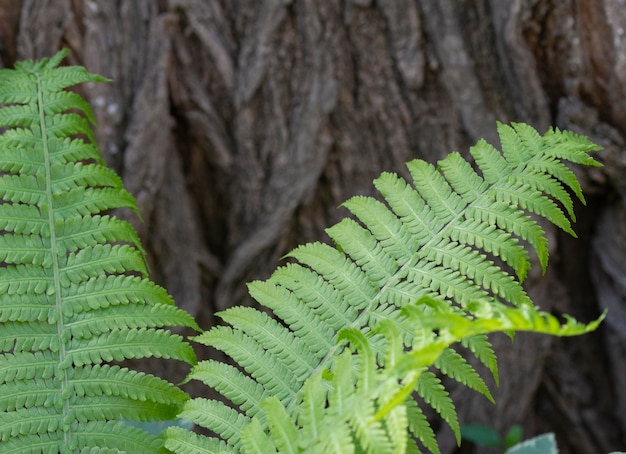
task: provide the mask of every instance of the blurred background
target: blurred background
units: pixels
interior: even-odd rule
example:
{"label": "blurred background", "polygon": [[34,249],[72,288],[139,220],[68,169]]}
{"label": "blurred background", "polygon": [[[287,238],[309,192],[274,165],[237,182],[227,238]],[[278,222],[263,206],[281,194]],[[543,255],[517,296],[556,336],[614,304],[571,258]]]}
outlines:
{"label": "blurred background", "polygon": [[[494,339],[500,361],[501,384],[494,392],[497,406],[461,387],[450,386],[462,424],[484,424],[502,433],[519,423],[527,436],[554,431],[562,453],[602,453],[626,448],[626,4],[624,0],[28,0],[0,0],[0,67],[11,67],[16,60],[47,57],[64,47],[72,49],[68,61],[112,79],[112,83],[81,86],[79,90],[92,105],[98,121],[96,136],[107,163],[122,175],[127,189],[137,197],[144,222],[132,219],[148,251],[153,279],[168,289],[180,306],[194,314],[205,329],[216,323],[213,313],[235,304],[251,304],[244,283],[269,276],[284,254],[299,243],[326,239],[323,230],[347,214],[338,204],[354,194],[374,194],[372,179],[385,170],[406,175],[403,163],[418,157],[434,163],[453,149],[465,153],[481,136],[498,146],[495,122],[525,121],[544,133],[550,125],[587,135],[604,148],[597,156],[606,166],[592,171],[577,169],[589,204],[577,207],[576,239],[548,228],[552,252],[546,277],[535,267],[525,285],[541,308],[589,322],[608,307],[609,315],[598,332],[579,338],[554,339],[535,335],[519,335],[514,345],[505,337]],[[448,428],[438,429],[443,454],[491,452],[468,446],[458,449]]]}

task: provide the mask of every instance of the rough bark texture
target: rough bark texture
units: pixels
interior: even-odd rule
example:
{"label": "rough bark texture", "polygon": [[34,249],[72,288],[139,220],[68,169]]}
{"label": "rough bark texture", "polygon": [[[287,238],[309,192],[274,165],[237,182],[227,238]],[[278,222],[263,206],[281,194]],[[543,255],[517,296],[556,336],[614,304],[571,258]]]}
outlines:
{"label": "rough bark texture", "polygon": [[[144,222],[135,223],[149,252],[154,278],[169,289],[181,306],[198,316],[205,328],[213,323],[212,313],[234,304],[249,304],[244,282],[268,276],[284,253],[298,243],[323,238],[323,229],[347,214],[336,206],[351,195],[372,193],[371,180],[384,170],[404,172],[402,163],[416,156],[433,162],[452,150],[465,150],[481,136],[496,143],[495,120],[528,122],[543,132],[550,124],[586,134],[605,148],[599,155],[605,169],[580,172],[591,206],[578,208],[578,239],[572,240],[549,229],[552,240],[551,268],[547,277],[530,276],[528,290],[542,307],[588,320],[607,307],[611,314],[598,332],[583,338],[557,340],[539,336],[520,336],[512,347],[506,338],[496,338],[501,367],[501,386],[495,391],[496,406],[458,387],[454,391],[461,423],[485,423],[503,432],[514,424],[523,424],[527,435],[556,431],[562,453],[603,453],[626,446],[626,146],[626,9],[622,0],[131,0],[0,0],[0,65],[9,66],[17,59],[47,57],[63,46],[71,48],[71,61],[113,79],[112,83],[81,87],[98,116],[97,138],[108,162],[122,174],[127,187],[138,199]],[[445,428],[440,431],[444,454],[458,450]]]}

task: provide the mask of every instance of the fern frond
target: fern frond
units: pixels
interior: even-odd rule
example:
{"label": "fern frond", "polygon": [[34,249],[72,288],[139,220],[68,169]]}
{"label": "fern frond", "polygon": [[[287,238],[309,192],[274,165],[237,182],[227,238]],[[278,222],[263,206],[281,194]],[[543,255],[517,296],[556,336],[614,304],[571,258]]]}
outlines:
{"label": "fern frond", "polygon": [[250,417],[254,416],[260,411],[261,403],[271,395],[264,387],[251,377],[240,373],[238,369],[225,363],[211,360],[201,362],[194,366],[189,376],[201,382],[217,391],[231,402],[239,407],[244,414]]}
{"label": "fern frond", "polygon": [[474,336],[464,337],[460,342],[462,346],[469,349],[474,355],[491,373],[497,386],[499,383],[499,378],[496,355],[486,335],[472,335]]}
{"label": "fern frond", "polygon": [[183,454],[221,454],[230,452],[225,442],[216,438],[199,435],[179,427],[169,427],[166,431],[166,440],[164,446],[172,452]]}
{"label": "fern frond", "polygon": [[116,208],[128,208],[136,211],[135,198],[125,190],[117,188],[88,188],[77,188],[71,191],[52,195],[51,200],[56,219],[64,219],[79,216],[99,215],[101,213]]}
{"label": "fern frond", "polygon": [[88,186],[95,187],[109,187],[118,188],[122,187],[122,182],[118,175],[113,171],[100,165],[92,164],[85,165],[79,162],[77,163],[69,163],[65,165],[59,165],[51,167],[52,187],[53,193],[60,193],[71,190],[75,188]]}
{"label": "fern frond", "polygon": [[117,421],[91,421],[83,423],[77,423],[74,431],[76,435],[68,447],[79,452],[103,452],[149,454],[166,454],[167,452],[162,447],[162,440],[156,437],[150,435],[140,429],[132,427],[124,423]]}
{"label": "fern frond", "polygon": [[72,393],[79,397],[90,396],[115,396],[129,398],[133,400],[148,401],[163,404],[170,404],[174,405],[185,398],[185,393],[174,385],[157,377],[144,373],[106,364],[74,369],[69,372],[72,376],[70,385],[67,392]]}
{"label": "fern frond", "polygon": [[144,303],[148,305],[162,304],[173,305],[171,297],[165,290],[146,279],[136,276],[114,275],[98,276],[69,287],[66,293],[64,310],[67,315],[77,314],[86,311],[133,303]]}
{"label": "fern frond", "polygon": [[[248,287],[250,293],[257,301],[270,309],[289,325],[294,335],[306,343],[311,352],[318,357],[324,356],[329,349],[333,347],[332,338],[334,334],[333,326],[323,319],[324,313],[317,314],[289,290],[288,281],[297,284],[297,277],[290,278],[288,272],[305,270],[297,266],[287,266],[276,271],[273,276],[273,280],[283,285],[277,285],[269,281],[258,281],[250,283]],[[288,304],[275,304],[276,301],[284,301]]]}
{"label": "fern frond", "polygon": [[269,454],[278,453],[275,445],[269,437],[265,434],[261,425],[258,420],[253,419],[251,423],[242,429],[242,446],[245,453],[265,453]]}
{"label": "fern frond", "polygon": [[221,316],[227,326],[217,326],[196,339],[223,352],[236,362],[239,369],[212,361],[198,364],[188,378],[201,380],[231,402],[236,413],[250,418],[250,423],[241,429],[241,443],[232,446],[232,451],[269,452],[295,450],[294,426],[298,434],[297,450],[309,452],[414,452],[418,442],[432,452],[438,452],[434,434],[420,409],[410,397],[414,391],[440,414],[459,438],[460,433],[454,404],[436,374],[427,369],[431,367],[492,399],[491,393],[475,369],[449,346],[458,342],[480,360],[498,381],[497,358],[485,334],[495,331],[534,330],[556,335],[578,334],[594,327],[568,321],[564,328],[554,319],[538,313],[522,286],[531,265],[530,253],[535,252],[544,271],[549,257],[545,232],[531,216],[539,216],[572,234],[573,202],[566,188],[581,198],[580,186],[565,162],[596,164],[587,154],[598,148],[586,139],[552,130],[542,136],[526,125],[498,126],[503,152],[481,140],[470,149],[477,168],[454,152],[434,166],[418,159],[406,164],[413,181],[385,172],[373,182],[383,198],[356,196],[343,204],[357,219],[345,219],[327,230],[335,246],[314,243],[298,247],[286,256],[294,261],[277,269],[267,281],[249,284],[250,295],[276,316],[276,320],[252,308],[229,309]]}
{"label": "fern frond", "polygon": [[309,377],[312,371],[311,366],[317,364],[317,358],[310,350],[307,343],[279,324],[275,319],[271,318],[265,313],[250,308],[240,307],[235,307],[220,313],[220,318],[258,341],[264,350],[269,352],[298,377]]}
{"label": "fern frond", "polygon": [[[296,264],[289,264],[277,269],[268,282],[288,291],[299,301],[294,307],[299,308],[307,308],[315,318],[314,323],[318,324],[320,319],[324,324],[329,327],[331,335],[347,325],[356,316],[356,311],[350,307],[347,301],[341,297],[337,291],[319,274],[312,270]],[[275,299],[281,295],[278,291],[271,295],[275,300],[267,304],[282,306],[282,300]],[[252,285],[256,285],[255,281]]]}
{"label": "fern frond", "polygon": [[112,306],[96,311],[82,312],[76,315],[75,320],[67,327],[73,338],[85,338],[106,333],[113,329],[120,330],[138,328],[160,328],[168,326],[188,327],[198,329],[196,322],[188,313],[174,306],[163,304],[157,304],[150,307],[134,304],[123,307]]}
{"label": "fern frond", "polygon": [[[586,137],[566,130],[562,131],[556,129],[549,129],[544,136],[545,144],[544,151],[548,157],[566,160],[573,163],[588,166],[599,167],[603,165],[590,156],[589,152],[601,150],[601,147],[593,143]],[[518,123],[515,128],[529,127],[522,123]]]}
{"label": "fern frond", "polygon": [[29,383],[19,382],[10,382],[3,385],[7,391],[0,399],[0,411],[4,412],[17,410],[21,408],[32,407],[40,407],[51,406],[58,391],[57,387],[50,381],[36,379]]}
{"label": "fern frond", "polygon": [[420,376],[417,383],[417,391],[424,399],[427,403],[433,407],[450,427],[455,435],[458,444],[460,442],[460,426],[457,419],[455,406],[452,400],[442,384],[440,379],[430,371],[424,371]]}
{"label": "fern frond", "polygon": [[[430,342],[418,342],[413,349],[399,351],[394,363],[372,369],[373,352],[367,348],[367,339],[362,334],[349,337],[357,343],[355,357],[346,352],[337,357],[330,371],[320,373],[307,380],[304,387],[302,410],[304,417],[298,418],[302,452],[327,452],[330,448],[324,438],[336,439],[344,433],[343,446],[349,451],[355,449],[355,443],[366,452],[397,452],[384,440],[402,440],[402,436],[392,438],[390,428],[407,430],[424,444],[433,453],[439,452],[432,429],[414,400],[396,397],[414,389],[412,383],[417,383],[417,389],[423,388],[424,398],[432,400],[434,405],[449,421],[452,427],[457,427],[455,410],[439,379],[431,372],[424,369],[428,364],[433,365],[453,344],[471,336],[477,338],[494,331],[521,330],[560,335],[582,334],[596,328],[603,317],[586,325],[567,318],[563,324],[552,316],[529,307],[515,308],[497,305],[495,314],[491,304],[485,301],[476,303],[484,316],[469,319],[442,301],[427,298],[403,309],[408,318],[398,322],[426,332]],[[425,317],[420,306],[426,304],[434,311]],[[359,382],[367,375],[370,386],[364,387]],[[346,426],[355,438],[351,440],[345,438]],[[275,442],[271,430],[263,434]],[[306,439],[313,433],[321,439]],[[402,332],[399,326],[388,331]],[[372,407],[379,410],[373,415]],[[308,430],[312,423],[315,431]],[[330,385],[330,392],[323,382]],[[273,414],[266,414],[269,421]],[[324,449],[315,450],[320,444]],[[385,324],[395,323],[388,319]],[[384,420],[384,425],[377,425]]]}
{"label": "fern frond", "polygon": [[62,266],[62,270],[59,276],[59,280],[62,287],[68,287],[70,283],[77,284],[102,275],[118,275],[126,272],[137,273],[144,277],[148,275],[143,255],[134,247],[126,245],[96,244],[68,254],[66,258],[58,261]]}
{"label": "fern frond", "polygon": [[58,244],[69,252],[74,252],[80,249],[83,249],[91,245],[113,243],[125,243],[133,245],[145,256],[145,252],[141,246],[139,238],[133,227],[126,221],[106,215],[102,216],[97,215],[86,217],[78,217],[67,219],[57,223],[56,227],[60,240]]}
{"label": "fern frond", "polygon": [[4,204],[0,206],[0,228],[8,233],[31,235],[40,235],[44,237],[49,237],[49,227],[47,222],[41,218],[39,212],[36,207],[30,205],[14,204]]}
{"label": "fern frond", "polygon": [[440,450],[436,438],[435,434],[431,426],[423,412],[414,400],[409,399],[405,401],[406,403],[407,415],[409,423],[409,430],[412,436],[424,445],[424,447],[434,454],[440,454]]}
{"label": "fern frond", "polygon": [[21,382],[27,383],[36,378],[47,379],[52,378],[55,374],[58,364],[58,360],[55,354],[46,350],[45,352],[30,352],[8,353],[0,356],[0,383]]}
{"label": "fern frond", "polygon": [[[167,447],[177,452],[277,452],[378,452],[415,451],[417,440],[433,452],[438,452],[434,435],[418,405],[409,397],[415,392],[441,415],[459,438],[455,407],[433,368],[491,398],[491,394],[476,371],[450,345],[460,342],[499,379],[494,353],[485,334],[526,330],[558,335],[575,335],[594,329],[599,321],[585,325],[566,317],[566,324],[536,309],[522,287],[531,263],[526,244],[534,250],[544,271],[549,257],[544,231],[530,215],[538,215],[572,235],[573,202],[567,188],[583,201],[581,187],[566,163],[597,165],[588,153],[598,148],[585,138],[551,129],[543,137],[527,125],[497,125],[503,152],[480,140],[471,150],[477,169],[454,152],[435,166],[418,159],[407,164],[412,183],[386,172],[374,182],[383,200],[357,196],[344,204],[357,220],[346,219],[327,230],[336,247],[317,243],[301,246],[287,256],[296,261],[278,269],[268,281],[250,284],[251,294],[278,318],[250,308],[234,308],[220,314],[224,323],[195,339],[230,356],[239,367],[208,360],[194,367],[190,376],[212,387],[233,405],[199,399],[187,402],[181,414],[215,433],[213,439],[184,433],[181,429],[168,429]],[[103,452],[160,452],[163,440],[124,424],[119,418],[142,420],[173,417],[188,396],[160,379],[106,363],[144,357],[173,358],[193,365],[196,355],[183,338],[162,328],[169,326],[198,327],[188,315],[174,307],[168,293],[148,281],[144,250],[131,226],[104,213],[123,206],[136,211],[135,201],[115,174],[104,167],[89,124],[94,117],[87,103],[64,89],[77,83],[105,80],[79,67],[58,67],[66,53],[62,51],[51,58],[18,64],[15,71],[0,70],[0,150],[0,263],[0,442],[3,452],[31,449]]]}
{"label": "fern frond", "polygon": [[237,330],[223,326],[219,326],[198,336],[194,340],[205,345],[213,347],[226,353],[242,367],[270,394],[284,399],[296,393],[299,388],[300,384],[296,379],[296,375],[289,370],[280,360],[269,352],[265,351],[262,346],[253,338]]}
{"label": "fern frond", "polygon": [[434,364],[436,368],[445,374],[468,387],[482,394],[494,403],[496,403],[484,381],[472,366],[468,364],[465,358],[455,351],[451,349],[447,349],[443,351]]}
{"label": "fern frond", "polygon": [[299,432],[295,424],[290,418],[287,412],[280,402],[276,397],[273,396],[263,401],[262,408],[268,416],[268,425],[270,433],[275,442],[278,452],[289,454],[294,454],[300,452],[299,445]]}
{"label": "fern frond", "polygon": [[15,70],[0,70],[0,174],[0,351],[0,452],[162,452],[163,439],[124,424],[122,419],[144,421],[174,418],[188,395],[163,379],[107,363],[145,357],[172,358],[192,365],[196,362],[193,349],[181,336],[170,333],[165,327],[198,327],[190,315],[174,307],[168,292],[148,281],[145,254],[135,230],[126,222],[112,217],[105,211],[124,207],[137,211],[135,199],[124,189],[120,177],[103,165],[90,125],[94,118],[89,105],[78,95],[63,89],[79,83],[106,80],[79,67],[58,67],[67,52],[62,50],[52,58],[18,63]]}
{"label": "fern frond", "polygon": [[242,414],[218,401],[206,399],[195,399],[186,402],[179,417],[189,420],[201,427],[207,428],[218,435],[231,446],[238,446],[240,439],[240,431],[250,423],[250,418]]}
{"label": "fern frond", "polygon": [[87,341],[79,338],[71,338],[66,358],[74,365],[79,367],[89,364],[100,364],[104,362],[119,361],[126,359],[146,358],[151,357],[170,359],[176,359],[188,363],[193,363],[195,359],[194,351],[189,344],[185,342],[182,336],[175,335],[168,331],[152,329],[111,329],[108,333],[89,338]]}

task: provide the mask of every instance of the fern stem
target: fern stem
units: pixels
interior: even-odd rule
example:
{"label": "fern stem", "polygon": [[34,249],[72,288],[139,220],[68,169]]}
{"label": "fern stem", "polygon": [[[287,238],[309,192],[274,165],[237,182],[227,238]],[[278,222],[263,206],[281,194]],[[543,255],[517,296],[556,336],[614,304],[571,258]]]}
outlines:
{"label": "fern stem", "polygon": [[[60,285],[60,270],[59,257],[57,249],[57,241],[56,230],[53,207],[52,188],[52,178],[49,146],[46,126],[44,108],[43,90],[40,73],[35,73],[37,80],[37,91],[38,101],[37,105],[41,138],[44,158],[46,193],[46,208],[50,233],[50,250],[52,262],[52,267],[54,275],[54,290],[57,318],[56,322],[58,339],[64,339],[63,334],[65,324]],[[61,374],[55,378],[60,379],[60,395],[64,397],[68,382],[67,376],[63,370]],[[65,346],[65,342],[61,341],[59,344],[59,365],[66,365],[67,356]],[[63,404],[63,415],[67,415],[70,411],[70,404],[68,399],[64,399]],[[70,446],[71,434],[69,430],[63,430],[66,447]],[[45,207],[39,207],[40,210]]]}

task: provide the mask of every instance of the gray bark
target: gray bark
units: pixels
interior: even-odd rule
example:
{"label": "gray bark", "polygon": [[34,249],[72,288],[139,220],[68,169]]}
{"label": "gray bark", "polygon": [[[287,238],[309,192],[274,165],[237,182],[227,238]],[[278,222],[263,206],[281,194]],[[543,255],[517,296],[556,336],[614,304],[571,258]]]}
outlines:
{"label": "gray bark", "polygon": [[[513,346],[503,338],[496,338],[502,377],[495,406],[461,388],[453,388],[461,423],[485,423],[503,432],[514,424],[523,424],[527,434],[556,431],[562,453],[606,452],[626,446],[626,354],[626,250],[626,188],[624,136],[626,129],[626,11],[619,0],[364,0],[139,0],[119,2],[100,0],[0,0],[0,56],[3,67],[19,59],[47,56],[64,46],[72,49],[70,60],[112,79],[112,83],[81,87],[98,118],[97,138],[108,163],[122,175],[128,189],[137,197],[144,222],[133,220],[149,252],[153,277],[174,295],[179,305],[196,315],[206,329],[214,322],[212,313],[235,304],[250,304],[244,282],[269,276],[283,254],[299,243],[324,238],[323,229],[347,214],[336,206],[353,194],[373,194],[371,180],[384,170],[404,172],[403,163],[416,156],[433,162],[453,150],[464,151],[481,136],[496,143],[495,120],[527,122],[543,131],[551,124],[587,135],[605,148],[598,156],[607,166],[600,170],[579,170],[590,204],[577,209],[579,238],[575,242],[550,229],[552,249],[550,272],[540,279],[537,269],[527,282],[532,297],[543,308],[589,320],[608,307],[609,318],[595,335],[565,340],[520,335]],[[448,433],[441,429],[443,453],[457,450]]]}

